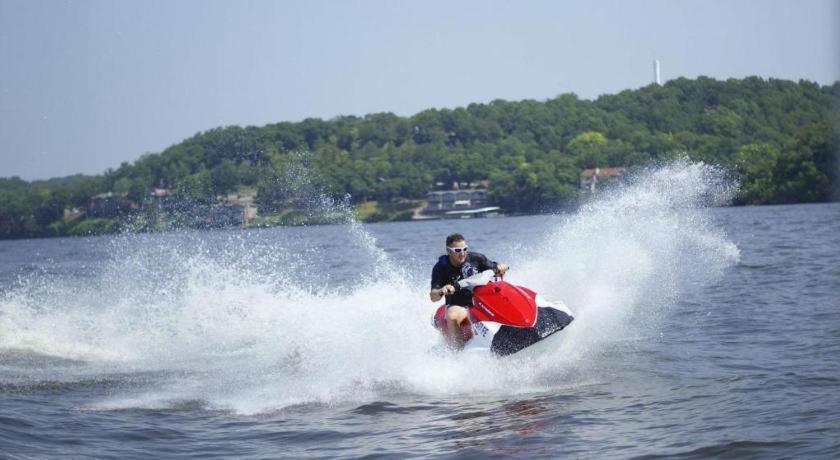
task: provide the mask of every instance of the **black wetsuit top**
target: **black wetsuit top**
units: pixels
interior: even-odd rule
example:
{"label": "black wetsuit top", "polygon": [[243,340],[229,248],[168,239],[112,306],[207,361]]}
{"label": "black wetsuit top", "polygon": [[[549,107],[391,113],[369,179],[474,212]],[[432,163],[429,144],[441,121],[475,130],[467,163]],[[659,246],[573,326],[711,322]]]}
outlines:
{"label": "black wetsuit top", "polygon": [[[497,270],[497,263],[489,260],[482,254],[474,252],[468,252],[465,262],[459,267],[453,266],[446,255],[441,256],[432,271],[431,284],[432,289],[439,289],[448,284],[450,284],[456,287],[455,283],[460,280],[489,269]],[[463,288],[450,295],[445,295],[445,301],[446,305],[470,306],[472,302],[472,292],[468,289]]]}

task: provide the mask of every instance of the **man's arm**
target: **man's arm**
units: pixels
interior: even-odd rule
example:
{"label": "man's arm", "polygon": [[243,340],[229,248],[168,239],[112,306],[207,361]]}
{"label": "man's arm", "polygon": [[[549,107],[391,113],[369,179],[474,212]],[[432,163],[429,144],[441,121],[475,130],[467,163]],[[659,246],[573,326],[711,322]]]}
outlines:
{"label": "man's arm", "polygon": [[445,284],[446,282],[442,273],[440,265],[435,265],[432,271],[430,297],[431,301],[436,302],[440,300],[444,295],[455,293],[455,288],[449,284]]}
{"label": "man's arm", "polygon": [[479,270],[484,271],[482,270],[493,269],[495,273],[502,275],[509,269],[508,265],[504,263],[498,263],[494,261],[490,261],[485,255],[478,253],[472,253],[478,257]]}
{"label": "man's arm", "polygon": [[430,297],[431,301],[436,302],[446,295],[453,294],[455,290],[454,286],[448,284],[440,288],[432,287],[430,293]]}

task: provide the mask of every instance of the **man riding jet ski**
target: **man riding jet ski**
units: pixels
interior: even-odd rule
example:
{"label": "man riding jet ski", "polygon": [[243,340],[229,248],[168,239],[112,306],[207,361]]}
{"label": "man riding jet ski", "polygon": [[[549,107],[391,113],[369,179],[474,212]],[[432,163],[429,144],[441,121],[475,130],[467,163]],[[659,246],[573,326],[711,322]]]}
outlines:
{"label": "man riding jet ski", "polygon": [[476,350],[489,350],[500,355],[515,353],[566,327],[574,319],[571,313],[563,303],[551,304],[529,289],[498,280],[508,269],[507,265],[490,261],[483,254],[473,253],[467,254],[468,248],[462,234],[452,234],[446,240],[447,255],[441,257],[433,270],[430,297],[435,302],[445,295],[447,304],[438,308],[433,318],[433,325],[440,330],[447,342],[453,349]]}

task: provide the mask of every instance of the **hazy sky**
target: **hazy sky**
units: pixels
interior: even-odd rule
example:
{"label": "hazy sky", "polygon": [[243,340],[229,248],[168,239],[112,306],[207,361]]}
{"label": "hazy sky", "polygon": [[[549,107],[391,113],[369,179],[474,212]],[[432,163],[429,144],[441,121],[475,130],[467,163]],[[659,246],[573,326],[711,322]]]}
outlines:
{"label": "hazy sky", "polygon": [[251,125],[387,111],[406,116],[427,108],[454,107],[497,99],[546,99],[571,91],[584,98],[641,87],[653,81],[653,59],[661,60],[663,80],[704,75],[720,79],[757,75],[829,84],[840,79],[840,1],[707,0],[695,1],[302,1],[164,1],[0,0],[0,178],[16,175],[28,180],[82,173],[99,173],[146,153],[157,152],[200,131],[226,125]]}

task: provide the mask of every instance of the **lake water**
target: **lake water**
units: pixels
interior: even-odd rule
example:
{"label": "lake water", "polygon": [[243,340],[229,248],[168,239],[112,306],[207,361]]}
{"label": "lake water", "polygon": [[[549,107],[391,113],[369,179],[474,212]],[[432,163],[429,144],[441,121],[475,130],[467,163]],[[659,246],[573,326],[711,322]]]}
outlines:
{"label": "lake water", "polygon": [[[625,187],[604,193],[577,212],[561,215],[362,225],[351,222],[341,225],[86,238],[0,241],[0,458],[133,457],[499,457],[668,458],[757,457],[838,458],[840,446],[840,203],[720,209],[733,192],[724,175],[709,166],[681,163],[646,173]],[[446,234],[464,232],[471,248],[512,266],[507,279],[564,302],[575,312],[576,321],[542,347],[504,358],[439,354],[439,338],[430,325],[429,276]]]}

